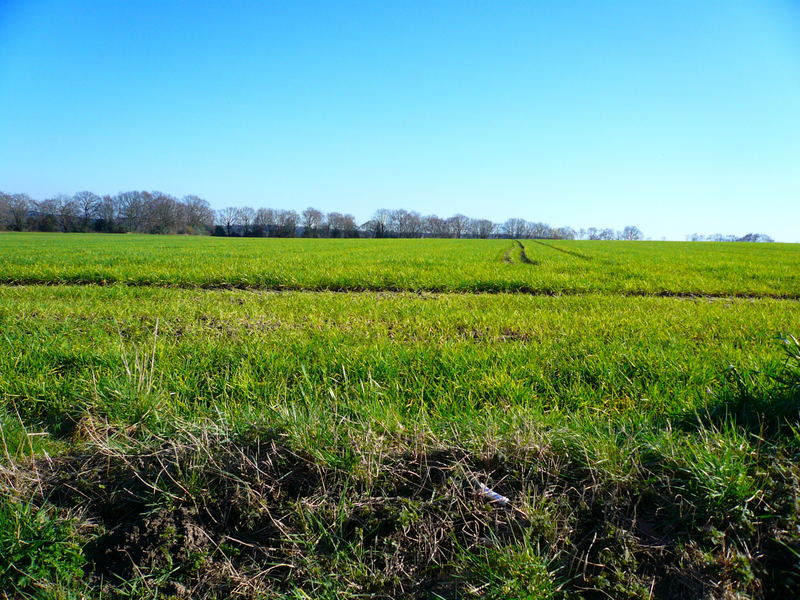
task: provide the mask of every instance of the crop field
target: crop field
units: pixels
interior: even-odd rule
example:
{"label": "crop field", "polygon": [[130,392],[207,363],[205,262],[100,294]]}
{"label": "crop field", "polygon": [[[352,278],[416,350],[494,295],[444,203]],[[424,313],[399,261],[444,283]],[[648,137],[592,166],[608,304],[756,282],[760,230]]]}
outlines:
{"label": "crop field", "polygon": [[220,238],[132,235],[106,237],[88,234],[45,234],[11,233],[0,236],[0,284],[115,284],[190,287],[228,287],[293,290],[482,292],[573,293],[602,292],[649,294],[800,297],[800,244],[701,243],[552,241],[548,240],[494,240],[308,239]]}
{"label": "crop field", "polygon": [[800,584],[800,246],[771,244],[477,240],[286,240],[127,235],[3,234],[0,238],[0,597],[64,599],[313,598],[525,599],[630,598],[793,598]]}

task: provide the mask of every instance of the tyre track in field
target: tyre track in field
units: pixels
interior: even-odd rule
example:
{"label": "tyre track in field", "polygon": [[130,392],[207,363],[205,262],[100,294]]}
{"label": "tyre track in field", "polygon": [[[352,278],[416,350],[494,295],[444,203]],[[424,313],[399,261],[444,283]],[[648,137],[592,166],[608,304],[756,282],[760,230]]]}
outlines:
{"label": "tyre track in field", "polygon": [[529,258],[526,253],[526,249],[520,240],[515,240],[515,243],[519,246],[519,251],[520,259],[522,263],[531,265],[535,265],[539,264],[539,261],[535,261]]}
{"label": "tyre track in field", "polygon": [[529,240],[532,242],[546,247],[556,251],[576,257],[585,260],[590,261],[595,260],[595,257],[578,252],[564,249],[547,243],[540,240]]}

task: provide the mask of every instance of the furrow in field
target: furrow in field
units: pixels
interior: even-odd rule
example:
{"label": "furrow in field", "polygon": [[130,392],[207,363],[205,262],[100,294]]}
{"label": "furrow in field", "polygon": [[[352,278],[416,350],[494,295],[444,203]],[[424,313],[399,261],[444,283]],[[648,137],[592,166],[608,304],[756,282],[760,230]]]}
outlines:
{"label": "furrow in field", "polygon": [[534,265],[538,264],[538,261],[531,260],[527,255],[525,247],[520,240],[515,240],[515,242],[519,248],[519,254],[521,262],[525,264]]}
{"label": "furrow in field", "polygon": [[530,240],[531,242],[551,249],[565,254],[589,261],[594,260],[593,256],[588,255],[578,252],[564,249],[547,243],[540,240]]}
{"label": "furrow in field", "polygon": [[696,291],[662,290],[655,291],[641,290],[621,290],[607,289],[586,290],[570,288],[533,288],[525,285],[513,286],[483,284],[478,288],[454,288],[434,285],[418,286],[372,285],[332,285],[310,286],[299,284],[261,285],[233,282],[204,283],[182,282],[159,283],[146,281],[92,281],[82,280],[34,281],[0,280],[0,286],[14,288],[41,288],[67,286],[87,287],[153,288],[165,289],[234,290],[273,293],[343,293],[431,294],[435,295],[452,294],[467,296],[472,295],[511,295],[576,297],[589,296],[658,297],[688,299],[764,299],[790,301],[800,300],[800,294],[791,293],[710,292]]}

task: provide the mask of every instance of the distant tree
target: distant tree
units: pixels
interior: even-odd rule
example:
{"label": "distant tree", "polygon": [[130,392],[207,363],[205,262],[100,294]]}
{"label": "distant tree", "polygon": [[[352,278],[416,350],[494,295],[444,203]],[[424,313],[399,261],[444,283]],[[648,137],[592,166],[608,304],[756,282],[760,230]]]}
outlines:
{"label": "distant tree", "polygon": [[188,195],[183,198],[182,202],[184,206],[189,233],[205,234],[210,233],[214,226],[214,213],[207,201],[195,195]]}
{"label": "distant tree", "polygon": [[150,196],[147,192],[130,191],[117,194],[116,199],[119,218],[123,227],[127,231],[134,232],[143,231],[147,220],[147,206]]}
{"label": "distant tree", "polygon": [[418,212],[410,211],[403,209],[391,210],[390,213],[386,230],[395,236],[412,238],[418,237],[422,234],[423,226],[423,221],[421,216]]}
{"label": "distant tree", "polygon": [[719,233],[714,234],[707,237],[708,241],[722,242],[732,242],[737,240],[737,237],[733,235],[726,235]]}
{"label": "distant tree", "polygon": [[744,242],[767,243],[773,243],[774,239],[769,236],[765,234],[759,233],[749,233],[739,238],[735,241]]}
{"label": "distant tree", "polygon": [[237,225],[239,209],[235,207],[227,207],[217,212],[217,219],[220,225],[224,227],[226,236],[232,236],[234,228]]}
{"label": "distant tree", "polygon": [[476,219],[471,222],[470,230],[472,235],[477,238],[484,239],[490,238],[495,229],[495,224],[491,221],[487,219]]}
{"label": "distant tree", "polygon": [[526,223],[524,237],[535,239],[548,239],[553,237],[553,231],[549,224],[540,222]]}
{"label": "distant tree", "polygon": [[322,212],[312,207],[309,207],[302,212],[302,225],[304,229],[303,235],[306,237],[318,237],[320,228],[322,227],[324,216]]}
{"label": "distant tree", "polygon": [[64,195],[57,195],[54,199],[54,203],[55,215],[59,230],[63,232],[72,232],[79,229],[79,211],[78,206],[72,197]]}
{"label": "distant tree", "polygon": [[386,227],[387,233],[391,233],[393,236],[404,237],[406,233],[407,216],[409,215],[409,211],[402,209],[389,210],[389,214]]}
{"label": "distant tree", "polygon": [[22,231],[25,229],[29,214],[33,208],[33,200],[27,194],[17,193],[10,196],[7,201],[8,221],[8,228],[15,231]]}
{"label": "distant tree", "polygon": [[421,236],[423,231],[423,219],[420,213],[415,211],[409,211],[406,216],[404,226],[404,233],[410,237],[416,238]]}
{"label": "distant tree", "polygon": [[52,197],[41,200],[34,200],[28,221],[31,229],[36,231],[47,232],[54,232],[58,230],[57,215],[59,201],[59,197]]}
{"label": "distant tree", "polygon": [[245,206],[238,209],[236,217],[236,223],[242,228],[242,235],[246,236],[250,236],[252,232],[252,228],[257,214],[253,207]]}
{"label": "distant tree", "polygon": [[189,229],[186,205],[173,196],[162,192],[155,191],[142,195],[143,201],[144,223],[140,226],[140,230],[149,233],[165,234],[186,233]]}
{"label": "distant tree", "polygon": [[575,230],[569,227],[561,227],[553,230],[553,235],[556,239],[571,240],[576,239],[578,235]]}
{"label": "distant tree", "polygon": [[525,237],[527,223],[524,219],[516,218],[510,218],[503,223],[501,227],[502,232],[506,237],[515,238],[521,238]]}
{"label": "distant tree", "polygon": [[456,214],[446,220],[450,236],[456,238],[462,238],[466,234],[470,219],[466,216],[462,214]]}
{"label": "distant tree", "polygon": [[386,237],[389,231],[389,225],[392,213],[392,211],[388,209],[378,209],[374,214],[371,220],[365,224],[369,232],[376,238],[381,238]]}
{"label": "distant tree", "polygon": [[644,236],[642,232],[638,227],[634,226],[626,226],[623,230],[620,239],[630,241],[643,240]]}
{"label": "distant tree", "polygon": [[279,210],[276,214],[277,235],[281,237],[295,237],[298,223],[300,218],[297,212],[293,210]]}
{"label": "distant tree", "polygon": [[444,219],[441,218],[434,214],[435,215],[429,215],[422,218],[422,230],[427,236],[440,238],[449,236],[448,226]]}
{"label": "distant tree", "polygon": [[11,195],[0,191],[0,230],[5,230],[9,225],[11,219],[10,212],[10,205]]}
{"label": "distant tree", "polygon": [[119,213],[119,209],[116,197],[105,195],[100,200],[97,209],[97,219],[95,223],[95,230],[108,233],[118,233],[123,231],[118,217]]}
{"label": "distant tree", "polygon": [[357,232],[357,226],[353,215],[343,214],[336,212],[330,212],[326,218],[329,229],[329,235],[332,237],[353,237]]}
{"label": "distant tree", "polygon": [[80,229],[87,232],[92,226],[93,221],[97,218],[97,213],[101,198],[95,194],[89,191],[81,191],[74,194],[73,199],[77,211],[80,224]]}
{"label": "distant tree", "polygon": [[276,221],[276,210],[269,208],[259,208],[256,213],[254,225],[259,231],[259,235],[269,235],[267,236],[275,235]]}

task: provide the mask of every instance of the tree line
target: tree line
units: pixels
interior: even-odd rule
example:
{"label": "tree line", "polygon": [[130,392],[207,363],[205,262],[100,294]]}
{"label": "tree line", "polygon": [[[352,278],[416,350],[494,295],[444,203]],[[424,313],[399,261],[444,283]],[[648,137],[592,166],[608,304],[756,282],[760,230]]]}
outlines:
{"label": "tree line", "polygon": [[0,229],[16,231],[71,232],[97,232],[116,233],[135,232],[159,234],[173,233],[190,234],[207,234],[214,228],[215,214],[206,200],[190,194],[181,199],[161,192],[123,192],[113,196],[100,196],[88,191],[83,191],[70,196],[62,194],[43,200],[34,200],[26,194],[9,194],[0,192]]}
{"label": "tree line", "polygon": [[0,229],[16,231],[138,233],[165,234],[209,234],[221,236],[272,237],[479,238],[523,238],[613,240],[641,240],[644,236],[637,226],[628,226],[619,231],[609,228],[574,229],[570,227],[553,227],[545,223],[512,218],[500,223],[459,214],[445,218],[402,209],[378,209],[367,222],[358,223],[353,215],[337,212],[324,213],[312,207],[300,212],[273,208],[229,207],[215,212],[206,200],[194,195],[179,198],[162,192],[133,191],[101,196],[88,191],[81,191],[71,196],[62,194],[38,201],[25,194],[11,194],[0,192]]}
{"label": "tree line", "polygon": [[774,239],[767,235],[762,233],[749,233],[743,236],[729,235],[718,233],[717,234],[705,235],[695,233],[687,236],[687,241],[703,241],[726,242],[752,242],[769,243],[774,242]]}
{"label": "tree line", "polygon": [[[500,223],[459,214],[445,218],[402,209],[379,209],[365,223],[358,223],[353,215],[336,212],[325,213],[312,207],[301,212],[271,208],[229,207],[215,212],[207,201],[195,195],[189,195],[179,198],[162,192],[131,191],[101,196],[88,191],[82,191],[71,195],[59,194],[43,200],[36,200],[25,194],[11,194],[0,192],[0,230],[58,232],[84,232],[217,235],[222,236],[275,237],[478,238],[616,240],[641,240],[644,236],[637,226],[627,226],[621,230],[591,227],[577,230],[570,227],[553,227],[546,223],[513,218]],[[694,233],[686,237],[688,241],[773,242],[772,238],[762,233],[749,233],[743,236],[716,234],[706,236]]]}

